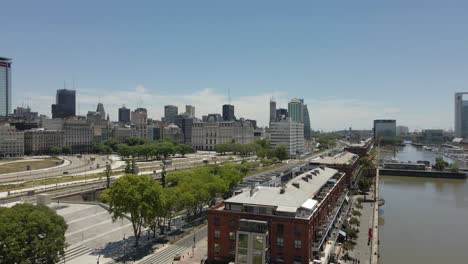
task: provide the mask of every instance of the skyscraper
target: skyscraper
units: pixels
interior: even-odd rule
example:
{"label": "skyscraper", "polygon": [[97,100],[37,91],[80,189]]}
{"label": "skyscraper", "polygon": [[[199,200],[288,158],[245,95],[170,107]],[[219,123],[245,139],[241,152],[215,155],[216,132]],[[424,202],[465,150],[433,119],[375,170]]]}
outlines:
{"label": "skyscraper", "polygon": [[463,92],[461,93],[456,93],[455,96],[455,136],[461,138],[468,138],[468,100],[463,100],[463,95],[468,94],[467,92]]}
{"label": "skyscraper", "polygon": [[52,117],[55,118],[66,118],[76,116],[76,91],[74,90],[62,89],[58,89],[56,95],[56,103],[52,105]]}
{"label": "skyscraper", "polygon": [[276,101],[274,101],[274,98],[271,98],[270,101],[270,117],[269,121],[270,123],[278,121],[277,120],[277,116],[276,105]]}
{"label": "skyscraper", "polygon": [[278,122],[278,121],[286,119],[288,116],[288,110],[283,108],[280,108],[276,109],[276,121],[274,122]]}
{"label": "skyscraper", "polygon": [[186,113],[188,116],[189,117],[194,118],[195,116],[195,106],[190,105],[186,105]]}
{"label": "skyscraper", "polygon": [[11,112],[11,105],[12,91],[11,82],[12,84],[11,77],[11,59],[8,58],[0,57],[0,116],[8,116]]}
{"label": "skyscraper", "polygon": [[98,103],[96,112],[100,113],[101,117],[101,119],[105,120],[106,116],[106,115],[103,104],[102,103]]}
{"label": "skyscraper", "polygon": [[177,106],[171,105],[166,105],[164,108],[164,122],[167,124],[175,123],[175,117],[178,113],[178,109]]}
{"label": "skyscraper", "polygon": [[300,99],[294,98],[288,104],[288,113],[291,120],[296,122],[303,123],[304,121],[303,103],[303,99],[302,102]]}
{"label": "skyscraper", "polygon": [[308,105],[303,105],[303,112],[304,130],[304,137],[306,140],[310,140],[311,138],[311,129],[309,113],[307,106]]}
{"label": "skyscraper", "polygon": [[374,120],[374,125],[373,129],[374,137],[375,140],[384,139],[388,139],[395,138],[396,136],[396,120],[382,119],[377,119],[379,120]]}
{"label": "skyscraper", "polygon": [[226,104],[222,106],[222,112],[223,120],[226,121],[234,121],[236,120],[234,110],[234,105]]}
{"label": "skyscraper", "polygon": [[118,122],[124,124],[129,124],[130,122],[130,109],[129,109],[124,106],[122,106],[122,107],[118,109]]}
{"label": "skyscraper", "polygon": [[184,139],[182,143],[191,145],[192,131],[193,123],[194,119],[188,115],[176,115],[175,118],[175,125],[176,125],[180,128],[181,128],[184,135]]}

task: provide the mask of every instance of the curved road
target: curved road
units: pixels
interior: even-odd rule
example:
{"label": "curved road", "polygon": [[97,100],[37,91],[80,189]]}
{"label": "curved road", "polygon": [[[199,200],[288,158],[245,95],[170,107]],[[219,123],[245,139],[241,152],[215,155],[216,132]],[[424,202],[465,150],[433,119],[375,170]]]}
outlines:
{"label": "curved road", "polygon": [[[51,177],[55,177],[79,173],[92,170],[97,168],[97,166],[101,167],[105,167],[107,162],[111,162],[106,156],[84,155],[80,158],[76,156],[66,156],[62,158],[70,161],[70,164],[66,166],[57,166],[45,169],[35,170],[4,174],[0,174],[0,183],[12,183],[19,182],[36,179],[43,179]],[[95,157],[94,161],[89,160],[91,157]]]}

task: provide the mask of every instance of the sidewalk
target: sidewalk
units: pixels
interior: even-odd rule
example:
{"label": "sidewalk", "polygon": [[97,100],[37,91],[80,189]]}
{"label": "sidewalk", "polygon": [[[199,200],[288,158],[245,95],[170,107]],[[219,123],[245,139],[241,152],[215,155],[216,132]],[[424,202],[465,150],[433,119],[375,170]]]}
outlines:
{"label": "sidewalk", "polygon": [[[371,246],[372,240],[369,244],[369,228],[372,228],[373,226],[374,204],[373,189],[371,189],[366,196],[366,201],[362,201],[362,209],[357,209],[353,205],[353,209],[361,212],[361,216],[359,218],[360,223],[358,236],[356,240],[355,239],[356,244],[353,251],[348,251],[349,256],[357,260],[361,264],[370,264],[371,254]],[[353,199],[358,199],[359,197],[364,198],[364,195],[356,195]],[[344,261],[342,259],[340,263],[353,263],[353,261]]]}
{"label": "sidewalk", "polygon": [[174,263],[181,264],[200,264],[204,258],[206,258],[208,252],[207,251],[207,238],[204,238],[196,243],[196,247],[192,252],[192,248],[188,249],[181,253],[181,257],[182,255],[184,257],[179,261],[174,261]]}

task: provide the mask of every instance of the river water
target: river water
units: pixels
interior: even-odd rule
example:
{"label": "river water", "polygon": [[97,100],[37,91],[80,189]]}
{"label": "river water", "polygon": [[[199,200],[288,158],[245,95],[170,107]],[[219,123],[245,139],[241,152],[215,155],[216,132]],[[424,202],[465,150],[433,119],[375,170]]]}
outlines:
{"label": "river water", "polygon": [[[385,204],[380,210],[379,228],[380,244],[380,263],[384,264],[407,263],[433,264],[438,263],[468,263],[468,184],[467,180],[418,178],[410,177],[382,176],[380,196],[385,199]],[[400,161],[430,160],[432,163],[436,157],[433,153],[408,145],[396,154]]]}

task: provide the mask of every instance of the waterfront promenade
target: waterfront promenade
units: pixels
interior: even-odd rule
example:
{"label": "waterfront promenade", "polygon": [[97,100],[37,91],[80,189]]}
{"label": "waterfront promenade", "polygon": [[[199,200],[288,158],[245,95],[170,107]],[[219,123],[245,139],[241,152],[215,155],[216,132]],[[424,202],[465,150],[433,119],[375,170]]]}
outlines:
{"label": "waterfront promenade", "polygon": [[[359,229],[358,236],[355,242],[354,250],[347,252],[349,256],[357,262],[350,260],[345,261],[341,259],[338,263],[348,264],[352,263],[369,264],[378,264],[378,258],[379,245],[378,240],[378,213],[379,193],[378,189],[379,185],[379,175],[377,171],[376,180],[376,185],[370,189],[369,193],[364,198],[364,195],[356,195],[352,198],[356,200],[360,198],[365,199],[361,204],[363,209],[358,209],[355,205],[352,209],[360,211],[361,215],[359,219],[360,224],[358,228]],[[369,229],[372,229],[372,238],[369,242]]]}

